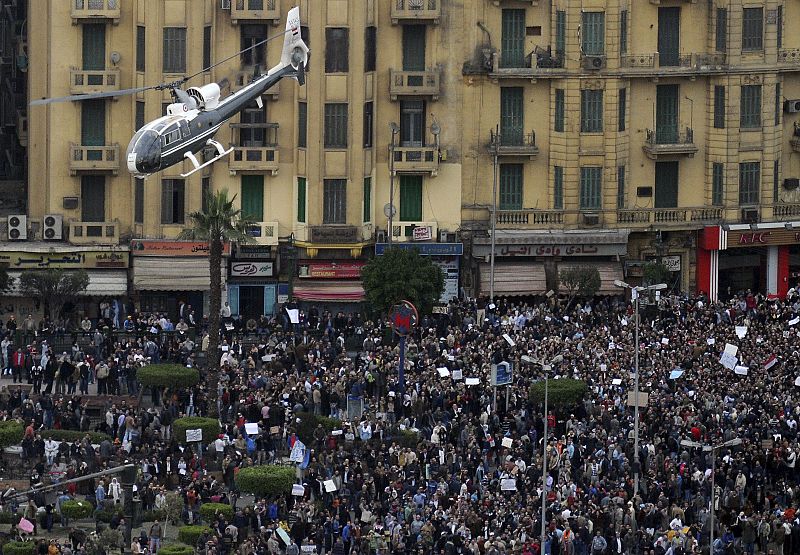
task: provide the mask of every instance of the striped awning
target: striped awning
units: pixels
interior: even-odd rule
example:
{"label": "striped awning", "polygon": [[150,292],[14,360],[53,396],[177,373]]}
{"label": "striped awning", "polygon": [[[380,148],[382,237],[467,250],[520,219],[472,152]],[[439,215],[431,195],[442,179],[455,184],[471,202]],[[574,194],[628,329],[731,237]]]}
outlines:
{"label": "striped awning", "polygon": [[293,291],[293,296],[297,301],[314,302],[360,302],[364,300],[365,294],[361,281],[314,281],[304,280],[303,282],[294,286]]}
{"label": "striped awning", "polygon": [[[89,269],[87,273],[89,277],[89,283],[85,291],[81,292],[80,295],[85,296],[122,296],[127,294],[128,290],[128,283],[127,270],[112,269],[94,270]],[[19,278],[23,272],[21,271],[8,271],[9,277],[13,278],[13,283],[10,289],[4,292],[3,295],[16,297],[23,296],[19,288]]]}
{"label": "striped awning", "polygon": [[[514,296],[541,295],[547,291],[544,263],[538,262],[518,262],[496,261],[494,271],[494,290],[495,296]],[[491,287],[491,268],[489,263],[482,263],[480,267],[480,289],[482,295],[489,295]]]}
{"label": "striped awning", "polygon": [[[208,259],[197,257],[166,257],[140,256],[133,259],[133,286],[135,290],[168,291],[210,291],[210,276]],[[221,284],[225,284],[227,276],[226,259],[224,258],[220,269],[221,275]]]}

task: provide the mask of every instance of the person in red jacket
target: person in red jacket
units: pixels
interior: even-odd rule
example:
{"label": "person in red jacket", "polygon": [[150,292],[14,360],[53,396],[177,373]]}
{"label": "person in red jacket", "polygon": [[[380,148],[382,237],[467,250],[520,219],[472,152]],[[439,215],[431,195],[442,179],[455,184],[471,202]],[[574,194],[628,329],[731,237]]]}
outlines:
{"label": "person in red jacket", "polygon": [[24,368],[25,360],[25,354],[20,346],[18,347],[12,358],[12,367],[13,383],[17,383],[18,379],[20,384],[22,382],[22,369]]}

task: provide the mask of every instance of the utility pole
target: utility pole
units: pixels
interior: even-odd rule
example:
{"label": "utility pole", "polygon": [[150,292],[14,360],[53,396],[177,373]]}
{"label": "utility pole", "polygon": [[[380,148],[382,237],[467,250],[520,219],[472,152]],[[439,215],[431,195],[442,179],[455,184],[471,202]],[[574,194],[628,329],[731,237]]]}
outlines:
{"label": "utility pole", "polygon": [[497,125],[493,134],[491,144],[493,156],[493,181],[491,211],[491,232],[490,271],[490,303],[494,303],[495,262],[496,230],[497,193],[498,183],[498,163],[500,142],[499,129],[499,125]]}
{"label": "utility pole", "polygon": [[388,247],[392,247],[393,237],[393,220],[395,212],[394,199],[394,183],[395,171],[394,169],[395,157],[396,137],[399,131],[399,127],[395,122],[391,122],[389,126],[391,133],[391,142],[389,146],[389,161],[390,183],[389,207],[388,212],[388,226],[387,243]]}

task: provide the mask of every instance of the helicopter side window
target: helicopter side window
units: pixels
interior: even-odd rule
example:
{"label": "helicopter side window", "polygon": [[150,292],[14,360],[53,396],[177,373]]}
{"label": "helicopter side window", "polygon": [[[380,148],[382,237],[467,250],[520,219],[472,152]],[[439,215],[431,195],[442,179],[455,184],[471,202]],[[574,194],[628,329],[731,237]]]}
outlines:
{"label": "helicopter side window", "polygon": [[181,132],[179,127],[176,126],[162,136],[163,147],[178,141],[181,139]]}

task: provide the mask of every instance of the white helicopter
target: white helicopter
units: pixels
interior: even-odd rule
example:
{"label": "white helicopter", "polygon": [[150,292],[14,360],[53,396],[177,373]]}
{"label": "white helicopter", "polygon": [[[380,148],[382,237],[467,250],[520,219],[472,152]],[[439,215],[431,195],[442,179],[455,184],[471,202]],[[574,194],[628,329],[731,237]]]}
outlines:
{"label": "white helicopter", "polygon": [[[261,95],[284,77],[295,78],[302,86],[305,82],[305,68],[308,61],[309,50],[301,37],[299,7],[294,7],[288,13],[280,62],[264,74],[255,76],[251,82],[238,91],[220,100],[221,86],[216,83],[190,88],[185,91],[180,88],[187,80],[211,68],[206,68],[197,74],[169,83],[118,91],[50,98],[32,101],[31,106],[59,102],[123,96],[149,90],[170,90],[175,102],[168,106],[167,115],[146,124],[135,133],[128,146],[126,156],[128,169],[134,176],[145,177],[188,159],[194,168],[181,176],[186,177],[228,155],[234,148],[226,149],[213,137],[223,123],[255,101],[260,108],[262,104]],[[195,154],[207,146],[213,146],[216,150],[216,155],[201,165]],[[252,49],[276,36],[247,48]]]}

